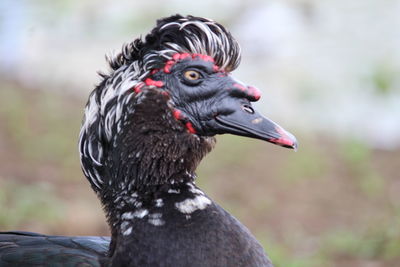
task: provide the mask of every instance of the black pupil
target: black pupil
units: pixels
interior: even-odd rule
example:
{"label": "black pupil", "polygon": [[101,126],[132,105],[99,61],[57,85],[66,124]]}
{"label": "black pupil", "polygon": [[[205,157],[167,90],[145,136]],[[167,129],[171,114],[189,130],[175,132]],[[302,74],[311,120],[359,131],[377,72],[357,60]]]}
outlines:
{"label": "black pupil", "polygon": [[192,79],[196,79],[197,77],[197,73],[193,71],[189,73],[189,74]]}

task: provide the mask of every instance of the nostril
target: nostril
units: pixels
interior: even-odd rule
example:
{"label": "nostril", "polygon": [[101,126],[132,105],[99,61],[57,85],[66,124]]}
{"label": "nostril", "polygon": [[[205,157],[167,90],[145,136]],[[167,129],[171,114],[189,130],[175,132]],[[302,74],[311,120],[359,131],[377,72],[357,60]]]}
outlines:
{"label": "nostril", "polygon": [[254,110],[250,105],[244,104],[242,106],[242,110],[243,110],[248,113],[253,114],[254,114]]}

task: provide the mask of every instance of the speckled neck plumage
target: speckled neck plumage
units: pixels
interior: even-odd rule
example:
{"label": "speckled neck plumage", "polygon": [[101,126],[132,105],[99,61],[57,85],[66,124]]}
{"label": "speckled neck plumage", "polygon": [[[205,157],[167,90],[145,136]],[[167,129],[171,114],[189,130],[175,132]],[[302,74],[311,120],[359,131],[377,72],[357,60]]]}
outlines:
{"label": "speckled neck plumage", "polygon": [[195,172],[197,166],[201,160],[214,146],[215,141],[214,137],[202,137],[189,133],[182,123],[174,118],[168,105],[169,98],[158,88],[146,90],[140,98],[131,98],[136,103],[127,103],[135,107],[123,122],[124,126],[113,141],[113,146],[109,148],[106,155],[107,159],[105,164],[106,172],[109,176],[107,180],[108,185],[99,190],[98,194],[104,206],[112,233],[113,239],[117,240],[117,236],[126,236],[132,234],[133,224],[139,220],[157,226],[162,226],[165,222],[164,214],[165,204],[169,203],[186,218],[193,211],[211,203],[200,190],[194,186]]}

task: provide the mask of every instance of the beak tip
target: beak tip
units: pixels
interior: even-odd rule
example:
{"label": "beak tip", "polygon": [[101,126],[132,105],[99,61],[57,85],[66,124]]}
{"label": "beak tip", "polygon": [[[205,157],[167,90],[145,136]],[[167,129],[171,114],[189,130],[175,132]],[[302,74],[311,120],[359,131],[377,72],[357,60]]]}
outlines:
{"label": "beak tip", "polygon": [[291,148],[292,148],[296,153],[298,149],[298,146],[297,139],[293,144]]}
{"label": "beak tip", "polygon": [[298,148],[298,143],[296,137],[294,136],[290,133],[286,131],[282,128],[278,126],[275,127],[276,130],[281,136],[278,138],[269,139],[268,141],[281,146],[292,149],[296,152]]}
{"label": "beak tip", "polygon": [[292,142],[291,148],[296,152],[297,152],[298,146],[298,142],[296,138],[296,137],[291,134],[287,132],[286,132],[289,138]]}
{"label": "beak tip", "polygon": [[295,150],[293,151],[297,151],[298,147],[298,144],[295,138],[294,140],[292,139],[285,138],[281,137],[283,138],[274,138],[266,140],[274,144],[279,145],[283,147],[289,148]]}

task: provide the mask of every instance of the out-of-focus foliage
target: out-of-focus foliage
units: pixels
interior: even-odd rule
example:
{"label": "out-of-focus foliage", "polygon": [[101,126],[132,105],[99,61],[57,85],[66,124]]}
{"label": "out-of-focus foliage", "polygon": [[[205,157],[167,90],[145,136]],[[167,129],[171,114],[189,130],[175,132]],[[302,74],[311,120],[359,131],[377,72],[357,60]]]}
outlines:
{"label": "out-of-focus foliage", "polygon": [[0,204],[1,208],[0,219],[0,223],[1,229],[12,229],[22,223],[27,226],[32,225],[41,224],[47,224],[54,227],[56,222],[62,218],[63,203],[56,197],[54,195],[53,189],[49,188],[49,184],[43,184],[27,185],[16,182],[0,179]]}

